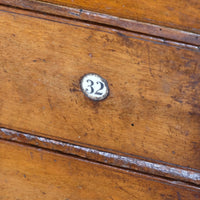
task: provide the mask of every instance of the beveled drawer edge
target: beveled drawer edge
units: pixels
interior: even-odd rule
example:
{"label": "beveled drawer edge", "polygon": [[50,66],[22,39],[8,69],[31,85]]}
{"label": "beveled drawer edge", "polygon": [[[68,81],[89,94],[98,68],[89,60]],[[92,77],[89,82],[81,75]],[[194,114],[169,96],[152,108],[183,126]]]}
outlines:
{"label": "beveled drawer edge", "polygon": [[193,169],[185,169],[180,167],[172,166],[163,163],[153,162],[146,160],[144,160],[126,155],[120,154],[115,152],[107,151],[103,151],[101,150],[79,145],[57,140],[21,132],[3,128],[0,128],[0,139],[7,140],[29,145],[35,146],[37,147],[55,151],[61,153],[69,155],[75,156],[86,159],[90,161],[96,162],[108,165],[142,173],[172,180],[181,181],[190,184],[198,186],[200,185],[200,171]]}
{"label": "beveled drawer edge", "polygon": [[200,52],[200,46],[196,45],[188,44],[186,43],[169,40],[163,38],[155,37],[135,32],[127,31],[122,29],[118,29],[115,27],[103,26],[102,24],[92,23],[82,23],[86,21],[80,20],[73,20],[70,18],[65,18],[60,16],[38,12],[33,11],[29,10],[24,10],[17,8],[12,7],[3,5],[2,6],[0,1],[0,12],[4,12],[6,13],[19,15],[23,16],[30,17],[37,19],[50,21],[69,25],[88,29],[103,32],[105,32],[109,34],[116,34],[121,37],[124,38],[132,38],[144,41],[166,46],[172,46],[177,48],[178,49],[188,49],[191,51]]}
{"label": "beveled drawer edge", "polygon": [[117,17],[105,14],[98,13],[86,10],[73,8],[44,2],[27,0],[0,0],[0,4],[14,7],[36,12],[45,13],[58,16],[79,20],[84,21],[88,23],[95,23],[98,25],[110,26],[108,27],[117,29],[116,28],[137,33],[143,34],[159,38],[170,40],[176,42],[180,42],[192,45],[200,46],[200,35],[195,33],[180,30],[166,27],[137,21]]}

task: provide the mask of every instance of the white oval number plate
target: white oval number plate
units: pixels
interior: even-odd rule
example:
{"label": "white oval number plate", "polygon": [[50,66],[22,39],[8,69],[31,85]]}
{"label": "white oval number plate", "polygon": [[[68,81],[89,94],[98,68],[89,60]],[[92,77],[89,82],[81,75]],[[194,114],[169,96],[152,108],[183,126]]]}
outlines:
{"label": "white oval number plate", "polygon": [[109,90],[107,81],[100,76],[96,74],[92,73],[88,74],[86,74],[86,75],[82,77],[80,84],[82,92],[89,98],[93,100],[97,101],[105,99],[108,95],[109,94]]}

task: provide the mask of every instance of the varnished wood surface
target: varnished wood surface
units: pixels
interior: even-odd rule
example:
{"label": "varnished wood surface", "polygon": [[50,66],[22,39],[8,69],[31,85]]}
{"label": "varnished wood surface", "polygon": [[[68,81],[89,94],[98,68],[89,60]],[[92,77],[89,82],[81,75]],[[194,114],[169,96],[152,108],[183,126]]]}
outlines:
{"label": "varnished wood surface", "polygon": [[72,200],[125,200],[165,200],[169,199],[186,200],[197,200],[200,196],[200,189],[196,187],[180,183],[182,182],[169,181],[123,170],[121,170],[103,165],[86,161],[40,149],[21,145],[0,140],[0,200],[14,200],[18,199],[29,200],[47,199]]}
{"label": "varnished wood surface", "polygon": [[[151,159],[163,161],[192,168],[200,169],[199,133],[200,127],[199,88],[200,84],[199,62],[200,56],[198,48],[178,43],[172,43],[148,37],[93,25],[76,22],[64,19],[1,7],[0,28],[1,43],[0,48],[0,126],[41,135],[48,135],[64,141],[73,141],[131,154]],[[107,80],[110,88],[110,96],[102,102],[93,102],[85,97],[80,90],[79,83],[81,77],[90,71],[99,74]]]}
{"label": "varnished wood surface", "polygon": [[32,10],[37,12],[41,12],[55,15],[64,17],[71,18],[78,20],[83,20],[88,22],[97,23],[103,25],[108,25],[108,26],[127,30],[144,34],[151,35],[153,36],[186,43],[194,45],[200,45],[199,34],[184,31],[157,25],[149,23],[146,23],[134,20],[122,18],[105,14],[95,12],[82,9],[75,8],[64,6],[57,4],[52,4],[41,1],[19,0],[0,0],[1,4],[12,6],[28,10]]}
{"label": "varnished wood surface", "polygon": [[133,19],[138,21],[149,22],[149,23],[156,24],[193,32],[200,33],[200,25],[199,21],[200,17],[200,0],[175,0],[177,1],[171,0],[166,1],[164,0],[142,0],[138,1],[134,0],[119,1],[115,0],[96,0],[90,1],[76,0],[70,1],[72,0],[44,0],[42,1],[53,3],[70,6],[77,8],[80,8],[97,12],[104,13],[124,18]]}
{"label": "varnished wood surface", "polygon": [[0,139],[2,139],[17,142],[22,144],[33,145],[37,147],[55,151],[69,155],[77,156],[88,160],[113,166],[118,167],[125,169],[132,170],[160,177],[173,179],[177,181],[183,181],[191,184],[200,185],[200,171],[182,168],[175,166],[171,166],[166,163],[155,163],[150,160],[146,160],[128,155],[120,153],[98,149],[93,149],[89,147],[85,146],[81,146],[60,141],[42,137],[37,136],[25,133],[15,131],[1,128],[0,131]]}

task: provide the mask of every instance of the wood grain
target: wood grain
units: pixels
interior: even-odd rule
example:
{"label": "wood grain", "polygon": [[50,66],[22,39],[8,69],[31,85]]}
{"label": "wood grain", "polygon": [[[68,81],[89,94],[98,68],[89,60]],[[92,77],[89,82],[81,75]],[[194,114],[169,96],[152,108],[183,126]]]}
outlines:
{"label": "wood grain", "polygon": [[[200,97],[200,54],[198,48],[178,43],[168,43],[162,40],[102,27],[45,15],[11,9],[1,9],[0,26],[0,35],[1,39],[0,52],[0,126],[43,136],[53,137],[63,141],[71,142],[71,141],[123,152],[138,156],[192,168],[200,169]],[[104,102],[94,102],[85,97],[80,90],[79,83],[81,77],[88,72],[95,72],[107,80],[110,88],[110,95]]]}
{"label": "wood grain", "polygon": [[21,145],[3,141],[0,140],[0,192],[0,199],[5,200],[21,199],[26,200],[50,199],[71,200],[92,200],[96,199],[115,200],[135,200],[148,200],[152,199],[157,200],[175,199],[180,200],[192,200],[199,199],[200,195],[200,189],[196,187],[187,185],[180,182],[172,182],[157,178],[114,168],[99,164],[86,161],[40,149]]}
{"label": "wood grain", "polygon": [[193,184],[200,185],[200,171],[188,169],[181,168],[176,166],[171,166],[166,163],[155,163],[147,159],[146,160],[135,157],[131,157],[130,155],[122,154],[110,151],[104,151],[100,149],[93,149],[89,147],[85,146],[81,146],[60,141],[42,137],[40,137],[33,135],[6,129],[0,128],[0,138],[2,139],[16,142],[29,145],[33,145],[37,147],[62,153],[69,155],[77,156],[88,160],[113,166],[144,173],[151,175],[167,178],[173,179],[177,181],[182,181]]}
{"label": "wood grain", "polygon": [[151,23],[169,27],[176,28],[183,30],[192,31],[190,32],[200,33],[200,25],[199,21],[200,17],[200,0],[183,0],[179,1],[169,0],[168,1],[162,0],[139,0],[141,1],[131,0],[122,1],[112,0],[107,1],[105,0],[96,0],[90,1],[76,0],[70,1],[72,0],[41,0],[43,1],[72,7],[90,10],[97,12],[104,13],[124,18],[133,19],[139,21]]}
{"label": "wood grain", "polygon": [[99,24],[122,29],[139,33],[146,34],[153,36],[186,43],[200,46],[199,34],[184,31],[157,25],[149,23],[146,23],[134,20],[127,19],[109,15],[81,9],[64,6],[39,1],[19,0],[0,0],[0,3],[7,5],[38,12],[41,12],[55,15],[85,21]]}

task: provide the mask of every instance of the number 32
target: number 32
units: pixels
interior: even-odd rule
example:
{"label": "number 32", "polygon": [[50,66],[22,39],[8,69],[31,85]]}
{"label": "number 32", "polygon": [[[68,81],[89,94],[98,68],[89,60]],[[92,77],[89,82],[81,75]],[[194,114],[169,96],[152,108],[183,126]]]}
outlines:
{"label": "number 32", "polygon": [[104,84],[102,82],[98,81],[95,83],[100,86],[95,92],[95,89],[93,89],[97,87],[94,87],[94,83],[95,84],[92,80],[88,79],[87,81],[90,85],[87,86],[90,88],[90,92],[89,89],[86,89],[86,90],[89,94],[93,94],[94,93],[96,95],[101,95],[104,93],[100,92],[104,87]]}

